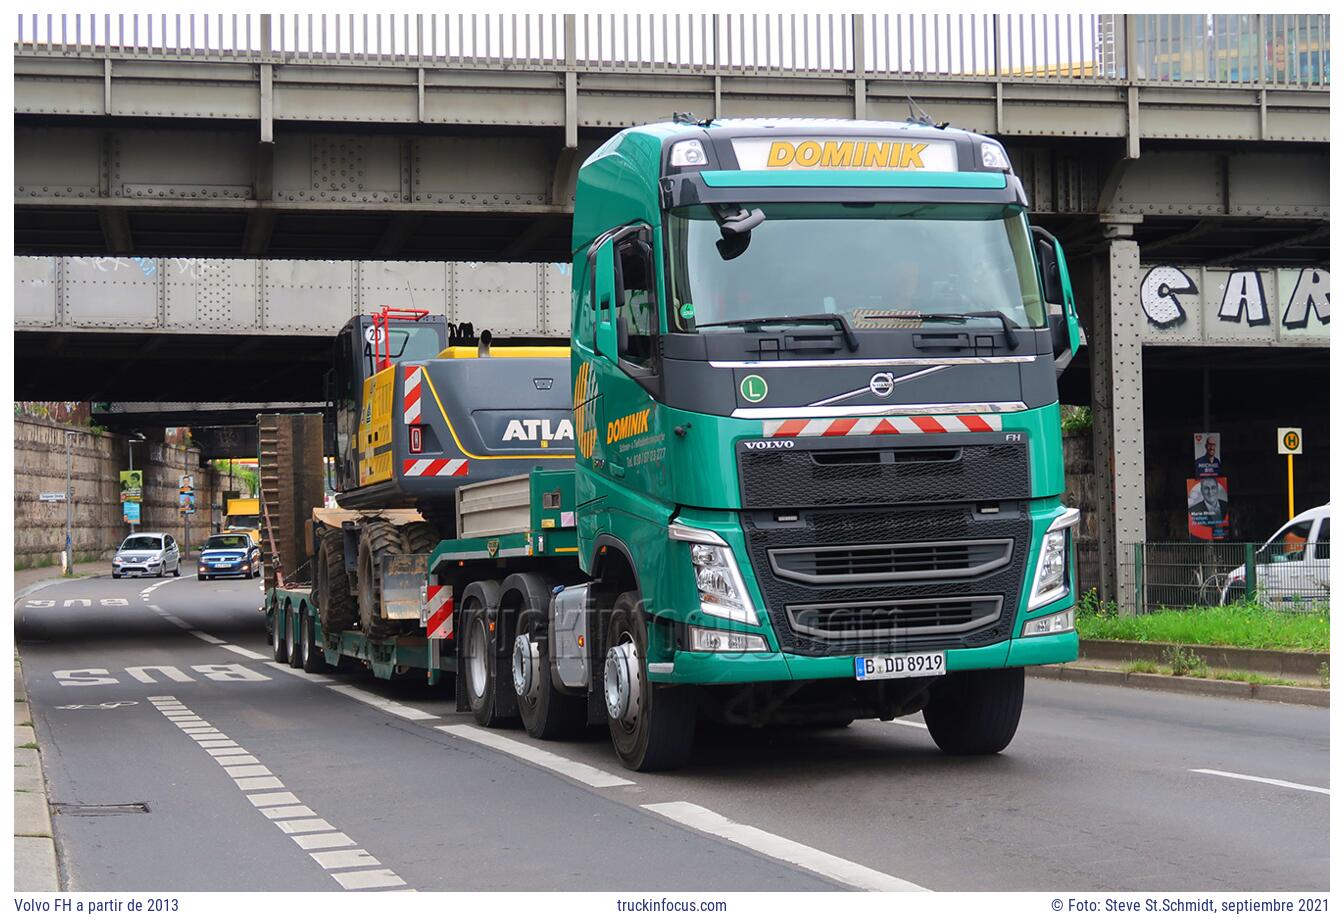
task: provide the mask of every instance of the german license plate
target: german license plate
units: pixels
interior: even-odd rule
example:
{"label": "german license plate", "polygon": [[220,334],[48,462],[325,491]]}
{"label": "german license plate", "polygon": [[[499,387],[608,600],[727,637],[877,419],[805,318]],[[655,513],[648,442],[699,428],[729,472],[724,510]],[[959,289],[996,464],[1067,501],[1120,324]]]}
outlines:
{"label": "german license plate", "polygon": [[946,655],[943,651],[871,656],[859,656],[855,658],[856,679],[860,681],[900,678],[935,676],[946,674]]}
{"label": "german license plate", "polygon": [[231,567],[232,563],[222,562],[217,563],[213,563],[215,568],[227,568]]}

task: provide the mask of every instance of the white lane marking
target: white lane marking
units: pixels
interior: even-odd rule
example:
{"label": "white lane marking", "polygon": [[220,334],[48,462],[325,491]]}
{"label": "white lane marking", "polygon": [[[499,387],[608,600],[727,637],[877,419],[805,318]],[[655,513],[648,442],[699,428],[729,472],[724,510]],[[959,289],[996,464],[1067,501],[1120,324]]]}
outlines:
{"label": "white lane marking", "polygon": [[[149,604],[147,608],[162,616],[168,616],[168,611],[154,604]],[[142,599],[147,599],[145,595],[142,595]]]}
{"label": "white lane marking", "polygon": [[675,822],[705,833],[722,838],[775,859],[790,863],[820,875],[863,890],[888,891],[924,891],[928,890],[904,879],[898,878],[752,826],[738,823],[724,816],[689,802],[678,801],[643,805],[643,807]]}
{"label": "white lane marking", "polygon": [[267,659],[269,656],[236,645],[226,644],[221,647],[227,650],[255,660],[260,660]]}
{"label": "white lane marking", "polygon": [[[406,883],[391,870],[383,868],[365,868],[360,871],[338,873],[331,870],[361,867],[380,867],[379,861],[364,850],[357,848],[354,841],[300,802],[296,794],[287,791],[248,794],[247,799],[283,832],[289,835],[306,851],[319,851],[309,853],[346,890],[381,888],[407,888]],[[214,759],[241,790],[284,788],[284,784],[253,756],[222,734],[211,731],[216,740],[200,742]],[[177,721],[174,712],[187,709],[175,697],[150,697],[170,721]]]}
{"label": "white lane marking", "polygon": [[191,624],[173,615],[165,615],[164,619],[174,625],[187,630],[191,630]]}
{"label": "white lane marking", "polygon": [[290,837],[304,850],[335,848],[340,847],[352,847],[356,843],[344,833],[334,832],[295,836]]}
{"label": "white lane marking", "polygon": [[196,718],[185,720],[174,720],[174,724],[185,731],[189,731],[193,729],[204,729],[213,730],[213,726],[204,720]]}
{"label": "white lane marking", "polygon": [[176,703],[178,702],[176,697],[164,695],[155,695],[153,696],[146,696],[147,700],[152,701],[170,701]]}
{"label": "white lane marking", "polygon": [[307,833],[321,831],[333,831],[337,829],[324,819],[317,817],[294,820],[278,820],[274,822],[278,828],[286,834]]}
{"label": "white lane marking", "polygon": [[202,640],[212,644],[219,645],[224,645],[226,641],[204,632],[196,630],[190,630],[191,635],[193,635]]}
{"label": "white lane marking", "polygon": [[448,726],[435,726],[438,730],[494,749],[514,757],[596,788],[636,785],[633,781],[558,755],[550,751],[541,749],[469,725],[452,725]]}
{"label": "white lane marking", "polygon": [[371,869],[335,874],[331,876],[347,890],[356,890],[374,888],[394,887],[404,885],[404,881],[389,869]]}
{"label": "white lane marking", "polygon": [[273,789],[284,788],[283,783],[277,778],[273,776],[267,776],[263,777],[249,777],[235,778],[234,781],[238,788],[245,791],[263,789]]}
{"label": "white lane marking", "polygon": [[898,725],[923,730],[927,730],[927,725],[923,723],[910,720],[897,719],[893,719],[887,724]]}
{"label": "white lane marking", "polygon": [[378,860],[362,849],[319,851],[308,854],[325,869],[333,869],[352,868],[378,865]]}
{"label": "white lane marking", "polygon": [[221,756],[216,752],[214,761],[222,766],[237,766],[259,764],[259,760],[255,756],[249,755],[237,755]]}
{"label": "white lane marking", "polygon": [[316,674],[310,674],[301,670],[292,668],[285,663],[277,662],[271,660],[266,663],[276,669],[310,681],[316,683],[332,683],[333,679],[324,675]]}
{"label": "white lane marking", "polygon": [[217,732],[192,735],[192,738],[198,742],[215,740],[224,741],[228,741],[231,745],[233,742],[229,740],[227,735]]}
{"label": "white lane marking", "polygon": [[356,688],[343,685],[334,685],[329,688],[334,691],[360,701],[391,714],[414,721],[435,720],[439,717],[415,708],[401,704],[378,695]]}
{"label": "white lane marking", "polygon": [[259,807],[300,803],[299,799],[291,792],[283,792],[281,793],[261,793],[247,796],[248,800],[255,806]]}
{"label": "white lane marking", "polygon": [[1330,790],[1327,788],[1301,784],[1283,780],[1209,769],[1191,769],[1190,772],[1255,782],[1303,791],[1315,792],[1326,795],[1330,795]]}
{"label": "white lane marking", "polygon": [[193,723],[188,727],[179,726],[187,735],[203,735],[217,732],[217,727],[203,721],[198,723]]}

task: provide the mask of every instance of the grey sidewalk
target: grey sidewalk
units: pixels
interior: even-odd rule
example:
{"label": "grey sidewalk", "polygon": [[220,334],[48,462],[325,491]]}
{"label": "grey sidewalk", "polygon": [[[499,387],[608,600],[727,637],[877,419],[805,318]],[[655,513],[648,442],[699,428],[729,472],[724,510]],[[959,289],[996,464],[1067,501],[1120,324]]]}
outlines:
{"label": "grey sidewalk", "polygon": [[14,881],[15,891],[60,891],[57,861],[46,782],[26,694],[20,662],[15,658],[14,699]]}
{"label": "grey sidewalk", "polygon": [[[61,581],[63,577],[61,566],[55,566],[18,570],[14,571],[14,595],[17,599],[45,584]],[[75,563],[74,569],[76,576],[87,577],[98,575],[108,575],[111,571],[111,563],[107,560],[97,560],[99,561]]]}

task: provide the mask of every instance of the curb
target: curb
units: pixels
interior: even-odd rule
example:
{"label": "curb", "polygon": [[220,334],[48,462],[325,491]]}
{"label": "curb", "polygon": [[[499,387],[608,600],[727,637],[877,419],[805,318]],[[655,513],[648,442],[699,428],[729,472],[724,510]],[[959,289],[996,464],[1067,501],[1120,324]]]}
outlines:
{"label": "curb", "polygon": [[1132,672],[1057,664],[1036,666],[1027,669],[1030,676],[1106,686],[1114,686],[1240,699],[1254,699],[1329,708],[1329,689],[1275,685],[1252,684],[1247,682]]}
{"label": "curb", "polygon": [[22,747],[26,744],[37,744],[34,728],[19,723],[32,720],[20,663],[16,655],[15,664],[14,755],[14,891],[61,891],[59,873],[47,786],[40,751],[34,747]]}
{"label": "curb", "polygon": [[63,584],[100,577],[101,576],[94,574],[80,575],[71,578],[62,578],[46,580],[29,585],[17,592],[14,597],[15,602],[23,599],[31,594],[48,587]]}
{"label": "curb", "polygon": [[[1322,653],[1200,645],[1183,645],[1184,649],[1204,659],[1211,667],[1256,672],[1278,677],[1317,677],[1321,665],[1329,661],[1329,653]],[[1168,649],[1174,648],[1177,643],[1087,639],[1080,641],[1080,657],[1103,661],[1116,661],[1125,662],[1142,659],[1158,662],[1162,661]]]}

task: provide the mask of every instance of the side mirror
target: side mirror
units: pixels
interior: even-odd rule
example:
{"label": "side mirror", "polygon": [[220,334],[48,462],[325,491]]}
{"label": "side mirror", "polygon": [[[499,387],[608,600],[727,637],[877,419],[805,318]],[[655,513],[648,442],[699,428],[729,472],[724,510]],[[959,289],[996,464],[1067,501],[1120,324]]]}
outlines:
{"label": "side mirror", "polygon": [[1046,303],[1061,306],[1060,314],[1050,314],[1048,318],[1057,376],[1061,375],[1071,361],[1080,344],[1078,318],[1066,262],[1062,248],[1056,239],[1043,228],[1033,226],[1031,230],[1035,249],[1041,272],[1042,296]]}
{"label": "side mirror", "polygon": [[616,309],[619,304],[615,285],[616,271],[613,243],[609,239],[601,244],[594,254],[593,269],[594,299],[597,311],[596,324],[596,351],[614,359],[618,356],[615,317]]}

